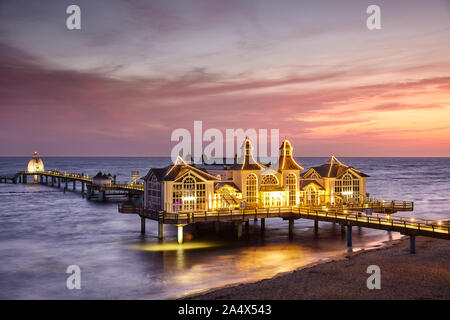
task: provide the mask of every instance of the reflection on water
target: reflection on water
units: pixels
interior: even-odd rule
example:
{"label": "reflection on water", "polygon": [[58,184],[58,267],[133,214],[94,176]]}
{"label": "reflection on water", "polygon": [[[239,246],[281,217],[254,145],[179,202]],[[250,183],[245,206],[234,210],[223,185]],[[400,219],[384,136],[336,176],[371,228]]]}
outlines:
{"label": "reflection on water", "polygon": [[[198,232],[194,231],[196,227],[186,227],[186,232],[192,236],[192,240],[179,246],[175,243],[176,229],[166,225],[165,233],[169,235],[162,243],[153,237],[144,237],[139,244],[128,247],[142,255],[149,265],[154,265],[156,261],[160,262],[160,267],[163,273],[163,282],[169,297],[176,297],[228,284],[255,281],[271,277],[278,274],[347,254],[346,238],[342,239],[341,228],[331,223],[324,223],[320,225],[319,235],[315,234],[312,221],[296,221],[295,235],[289,239],[287,222],[278,219],[266,221],[266,232],[262,233],[258,222],[251,222],[241,241],[235,241],[236,232],[230,224],[222,223],[219,235],[214,232],[215,228],[214,224],[203,224]],[[349,251],[353,252],[366,248],[379,245],[381,240],[387,240],[386,233],[375,232],[368,230],[362,229],[354,234],[355,247]]]}
{"label": "reflection on water", "polygon": [[[82,298],[97,299],[157,299],[175,297],[228,284],[263,279],[301,267],[347,254],[346,235],[341,233],[341,226],[330,223],[320,223],[319,234],[315,235],[312,221],[299,219],[295,222],[294,237],[288,237],[288,222],[280,219],[267,219],[265,233],[261,232],[259,222],[251,220],[248,230],[244,228],[243,239],[236,241],[236,230],[229,224],[223,222],[217,235],[213,224],[185,227],[185,242],[181,247],[176,243],[177,235],[176,227],[164,226],[164,241],[157,240],[157,222],[147,220],[147,233],[141,236],[139,218],[134,215],[119,215],[115,204],[90,202],[71,192],[41,192],[52,189],[38,185],[0,185],[0,299],[77,299]],[[448,159],[353,159],[340,159],[370,175],[368,191],[385,197],[391,180],[393,198],[416,201],[414,216],[432,219],[449,217],[450,201],[446,195],[450,192]],[[45,159],[47,167],[70,171],[84,171],[91,175],[100,170],[117,174],[123,181],[132,169],[165,165],[168,159],[124,158],[53,158]],[[400,238],[399,234],[353,227],[353,252],[364,248],[380,246],[380,242]],[[81,290],[66,290],[66,267],[73,264],[81,267]],[[0,158],[0,173],[16,172],[22,169],[20,161],[26,164],[28,159],[16,159]],[[299,159],[304,167],[321,164],[325,158]],[[412,173],[422,184],[411,183],[408,179]],[[15,195],[8,192],[28,192]]]}
{"label": "reflection on water", "polygon": [[129,248],[140,250],[147,251],[180,251],[196,249],[216,247],[223,245],[223,244],[216,242],[196,242],[186,242],[180,245],[177,243],[163,243],[165,244],[160,243],[144,244],[136,245]]}

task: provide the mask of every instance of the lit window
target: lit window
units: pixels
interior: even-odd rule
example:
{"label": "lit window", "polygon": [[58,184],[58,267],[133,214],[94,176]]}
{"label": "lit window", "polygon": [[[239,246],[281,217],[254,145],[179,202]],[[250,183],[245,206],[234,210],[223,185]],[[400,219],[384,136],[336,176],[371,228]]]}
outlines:
{"label": "lit window", "polygon": [[289,205],[292,206],[296,204],[297,183],[296,177],[293,173],[289,173],[286,177],[286,183],[285,185],[289,192]]}
{"label": "lit window", "polygon": [[250,203],[256,203],[257,201],[257,177],[256,175],[252,173],[253,174],[249,174],[246,179],[246,192],[247,202]]}
{"label": "lit window", "polygon": [[278,185],[278,179],[273,175],[266,175],[262,177],[261,185]]}

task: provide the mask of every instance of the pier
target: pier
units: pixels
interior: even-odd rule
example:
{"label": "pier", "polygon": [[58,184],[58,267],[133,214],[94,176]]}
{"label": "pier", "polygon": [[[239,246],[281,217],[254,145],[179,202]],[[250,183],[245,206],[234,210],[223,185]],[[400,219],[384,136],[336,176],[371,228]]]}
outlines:
{"label": "pier", "polygon": [[[64,173],[54,170],[44,170],[43,161],[35,153],[26,171],[21,171],[11,176],[0,176],[0,183],[28,183],[29,176],[33,176],[33,182],[67,191],[76,191],[79,183],[83,197],[99,201],[128,199],[119,203],[118,212],[125,214],[135,214],[140,217],[141,233],[146,233],[146,219],[158,221],[158,238],[163,239],[163,224],[169,224],[177,227],[178,243],[183,244],[183,228],[188,225],[199,223],[214,223],[217,231],[221,222],[230,222],[236,227],[238,240],[242,237],[243,225],[248,226],[250,219],[260,220],[261,232],[266,228],[266,219],[277,218],[289,221],[288,234],[293,236],[295,220],[306,219],[314,222],[315,236],[319,231],[319,224],[325,222],[339,224],[343,235],[347,234],[347,246],[352,248],[352,227],[362,227],[397,232],[410,237],[410,252],[415,254],[415,236],[425,236],[450,240],[450,223],[411,217],[392,216],[398,212],[414,211],[414,203],[410,201],[377,200],[368,198],[365,192],[365,174],[351,167],[346,166],[333,157],[321,167],[314,167],[301,177],[303,182],[300,186],[308,186],[307,191],[291,192],[297,188],[295,175],[289,172],[286,176],[286,182],[291,189],[277,188],[277,173],[282,178],[281,173],[269,169],[262,177],[261,197],[256,196],[257,184],[257,177],[255,173],[250,173],[245,177],[248,198],[243,198],[236,183],[219,181],[218,174],[214,175],[187,164],[182,160],[178,160],[174,165],[163,168],[152,168],[143,179],[143,183],[135,182],[141,178],[138,170],[132,171],[132,181],[128,183],[117,183],[116,177],[99,172],[96,176],[90,177],[83,173]],[[347,191],[326,195],[327,190],[317,190],[321,184],[317,177],[309,178],[307,174],[317,175],[325,166],[330,174],[334,165],[347,174],[340,174],[349,177],[351,172],[360,177],[354,180],[356,198],[344,198],[354,191]],[[241,164],[235,164],[238,172],[257,170],[245,162]],[[282,145],[285,154],[291,156],[291,150],[286,140]],[[228,170],[226,166],[221,169],[213,168],[210,172],[226,174]],[[290,158],[291,167],[300,172],[301,167]],[[176,197],[165,202],[165,209],[161,210],[163,201],[168,196]],[[250,141],[243,143],[250,150]],[[208,202],[206,196],[207,189],[210,194]],[[169,191],[163,192],[163,184]]]}
{"label": "pier", "polygon": [[[145,233],[145,220],[150,219],[158,222],[158,236],[162,240],[162,224],[168,224],[176,226],[178,230],[178,243],[183,243],[183,227],[189,224],[211,222],[233,222],[237,227],[237,237],[240,238],[242,234],[242,225],[252,219],[260,219],[262,232],[265,228],[265,219],[278,218],[289,221],[289,235],[293,235],[294,227],[294,221],[300,219],[306,219],[314,221],[314,227],[316,234],[319,230],[319,222],[328,222],[340,224],[343,233],[347,232],[347,246],[352,248],[352,227],[362,227],[397,232],[410,237],[410,252],[415,254],[415,236],[421,236],[432,237],[450,240],[450,223],[446,222],[409,217],[392,216],[391,214],[369,214],[348,209],[327,207],[319,208],[298,207],[286,208],[269,208],[216,210],[197,212],[190,212],[170,213],[134,207],[122,202],[119,206],[119,212],[126,214],[138,214],[141,219],[141,232]],[[404,211],[414,205],[410,202],[402,202],[401,206]],[[383,205],[392,210],[393,203],[385,201]],[[374,207],[370,203],[362,204],[362,208]],[[383,202],[377,204],[377,209],[382,209]]]}
{"label": "pier", "polygon": [[58,171],[48,171],[34,172],[22,171],[13,175],[0,177],[0,183],[27,184],[29,176],[33,177],[33,182],[60,189],[63,188],[63,192],[70,191],[74,191],[78,190],[76,185],[80,185],[82,195],[87,197],[88,200],[97,200],[101,201],[128,198],[128,199],[137,198],[142,203],[144,189],[143,185],[136,183],[132,184],[111,182],[107,184],[96,184],[93,178],[89,177],[83,173],[62,173]]}

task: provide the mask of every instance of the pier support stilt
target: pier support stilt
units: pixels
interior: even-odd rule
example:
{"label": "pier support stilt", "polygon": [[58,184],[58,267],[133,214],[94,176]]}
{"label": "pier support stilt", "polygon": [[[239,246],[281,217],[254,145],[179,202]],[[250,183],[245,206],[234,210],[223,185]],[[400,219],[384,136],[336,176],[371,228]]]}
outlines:
{"label": "pier support stilt", "polygon": [[104,197],[105,193],[104,191],[99,191],[98,198],[99,201],[104,201]]}
{"label": "pier support stilt", "polygon": [[264,231],[265,229],[265,218],[261,218],[261,231]]}
{"label": "pier support stilt", "polygon": [[177,225],[178,231],[178,237],[177,235],[178,240],[178,244],[181,244],[179,245],[183,244],[183,226],[179,225],[178,227]]}
{"label": "pier support stilt", "polygon": [[81,185],[81,191],[83,195],[85,191],[85,182],[82,182]]}
{"label": "pier support stilt", "polygon": [[242,221],[238,221],[240,222],[237,222],[237,239],[240,240],[242,236]]}
{"label": "pier support stilt", "polygon": [[415,236],[410,236],[410,254],[414,254],[416,253],[415,246]]}
{"label": "pier support stilt", "polygon": [[317,239],[318,236],[319,222],[318,220],[314,220],[314,235]]}
{"label": "pier support stilt", "polygon": [[258,219],[256,218],[254,218],[254,222],[257,222]]}
{"label": "pier support stilt", "polygon": [[73,180],[73,191],[77,190],[76,189],[76,180]]}
{"label": "pier support stilt", "polygon": [[216,221],[215,224],[215,232],[218,234],[220,230],[220,226],[219,221]]}
{"label": "pier support stilt", "polygon": [[245,228],[248,229],[249,227],[249,220],[245,221]]}
{"label": "pier support stilt", "polygon": [[352,247],[352,227],[353,226],[349,225],[347,227],[347,245],[348,247]]}
{"label": "pier support stilt", "polygon": [[58,178],[58,189],[62,188],[61,187],[61,178]]}
{"label": "pier support stilt", "polygon": [[162,240],[163,238],[163,224],[160,220],[158,223],[158,239]]}
{"label": "pier support stilt", "polygon": [[293,235],[294,225],[294,219],[289,219],[289,236],[292,236]]}
{"label": "pier support stilt", "polygon": [[144,217],[141,217],[141,233],[144,234],[145,234],[146,230],[146,221]]}

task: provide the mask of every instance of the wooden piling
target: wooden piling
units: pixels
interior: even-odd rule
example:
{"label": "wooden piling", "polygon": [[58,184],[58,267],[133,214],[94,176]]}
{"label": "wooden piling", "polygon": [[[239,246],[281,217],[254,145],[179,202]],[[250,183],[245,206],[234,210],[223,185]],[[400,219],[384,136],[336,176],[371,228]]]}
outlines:
{"label": "wooden piling", "polygon": [[162,221],[158,221],[158,239],[162,240],[163,238],[163,225]]}
{"label": "wooden piling", "polygon": [[352,247],[352,227],[353,226],[349,225],[347,227],[347,245],[348,247]]}
{"label": "wooden piling", "polygon": [[289,219],[289,236],[292,236],[293,235],[294,225],[294,219],[290,218],[292,219]]}
{"label": "wooden piling", "polygon": [[178,230],[177,237],[178,243],[179,245],[183,244],[183,226],[181,225],[179,225],[177,226]]}
{"label": "wooden piling", "polygon": [[215,224],[215,232],[218,234],[220,230],[220,225],[219,221],[216,221]]}
{"label": "wooden piling", "polygon": [[237,224],[237,236],[238,240],[240,240],[242,236],[242,221],[239,221]]}
{"label": "wooden piling", "polygon": [[141,216],[141,233],[144,234],[145,234],[146,230],[146,223],[145,218]]}
{"label": "wooden piling", "polygon": [[410,238],[410,252],[411,254],[415,254],[416,253],[415,246],[415,236],[411,235]]}

